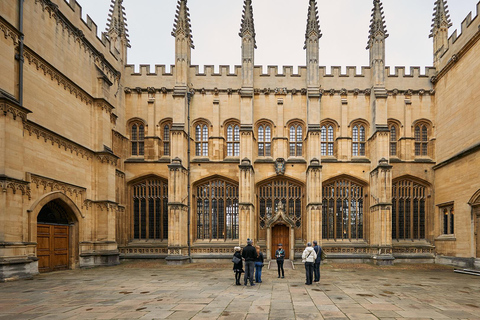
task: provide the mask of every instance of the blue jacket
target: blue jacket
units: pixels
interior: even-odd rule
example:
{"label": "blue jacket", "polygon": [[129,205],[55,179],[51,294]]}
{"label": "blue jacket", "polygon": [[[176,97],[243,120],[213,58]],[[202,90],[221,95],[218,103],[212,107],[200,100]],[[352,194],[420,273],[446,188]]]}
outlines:
{"label": "blue jacket", "polygon": [[320,263],[321,261],[321,256],[322,248],[320,246],[316,245],[315,244],[314,248],[315,253],[316,251],[317,257],[315,261],[315,263]]}

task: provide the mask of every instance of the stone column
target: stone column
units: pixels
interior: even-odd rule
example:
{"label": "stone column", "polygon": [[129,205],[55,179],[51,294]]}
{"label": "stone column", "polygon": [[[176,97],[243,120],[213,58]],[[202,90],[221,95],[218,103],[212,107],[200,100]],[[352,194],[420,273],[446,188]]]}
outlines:
{"label": "stone column", "polygon": [[246,158],[244,158],[239,166],[240,171],[239,192],[239,228],[240,232],[239,237],[239,242],[241,245],[246,243],[247,237],[255,241],[257,236],[256,229],[256,225],[254,201],[254,170],[250,160]]}
{"label": "stone column", "polygon": [[178,158],[174,158],[169,166],[168,164],[169,171],[168,190],[168,199],[169,197],[168,208],[169,229],[168,238],[168,255],[166,259],[167,264],[183,264],[189,262],[188,249],[188,208],[185,202],[187,199],[187,189],[188,173],[186,168],[182,165],[182,161]]}
{"label": "stone column", "polygon": [[318,159],[315,158],[310,161],[310,164],[307,170],[307,181],[306,186],[307,202],[306,206],[307,210],[306,219],[307,233],[307,241],[312,242],[316,239],[320,244],[322,237],[322,188],[322,167]]}

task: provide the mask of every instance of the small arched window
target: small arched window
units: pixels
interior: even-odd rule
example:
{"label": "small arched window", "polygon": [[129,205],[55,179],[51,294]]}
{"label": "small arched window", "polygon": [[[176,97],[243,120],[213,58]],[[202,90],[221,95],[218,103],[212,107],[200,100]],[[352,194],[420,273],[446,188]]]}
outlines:
{"label": "small arched window", "polygon": [[391,126],[390,124],[390,156],[397,156],[397,145],[398,135],[398,131],[396,126],[392,124]]}
{"label": "small arched window", "polygon": [[289,144],[290,148],[289,156],[295,156],[299,157],[303,155],[303,129],[301,125],[299,124],[294,124],[290,126]]}
{"label": "small arched window", "polygon": [[196,149],[195,155],[197,156],[201,156],[208,157],[208,144],[209,136],[208,127],[205,123],[200,123],[196,125],[195,130],[195,151]]}
{"label": "small arched window", "polygon": [[170,156],[170,135],[171,125],[172,124],[168,123],[164,125],[163,130],[163,142],[164,156]]}
{"label": "small arched window", "polygon": [[144,154],[144,147],[145,129],[144,125],[140,123],[134,123],[131,127],[131,144],[132,148],[131,150],[132,156],[143,156]]}
{"label": "small arched window", "polygon": [[323,125],[321,128],[321,155],[324,156],[334,156],[334,129],[332,125]]}
{"label": "small arched window", "polygon": [[258,127],[258,156],[271,156],[271,126],[267,124],[263,124]]}
{"label": "small arched window", "polygon": [[357,156],[365,156],[366,133],[365,126],[361,124],[356,124],[353,126],[352,135],[353,142],[352,145],[352,154],[354,157]]}
{"label": "small arched window", "polygon": [[428,129],[426,125],[424,124],[420,124],[415,126],[415,155],[418,156],[427,156],[428,154]]}
{"label": "small arched window", "polygon": [[239,125],[237,124],[231,124],[227,126],[227,156],[233,156],[237,157],[240,156],[240,136]]}

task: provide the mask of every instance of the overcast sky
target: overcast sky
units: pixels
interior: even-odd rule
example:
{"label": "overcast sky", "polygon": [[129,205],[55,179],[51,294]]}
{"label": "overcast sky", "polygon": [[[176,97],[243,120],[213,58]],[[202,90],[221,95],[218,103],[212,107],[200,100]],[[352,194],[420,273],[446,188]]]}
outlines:
{"label": "overcast sky", "polygon": [[[309,0],[253,0],[257,45],[255,65],[291,65],[295,67],[305,64],[305,52],[303,48],[308,4]],[[366,48],[373,0],[318,0],[320,24],[323,36],[320,42],[320,66],[359,66],[368,65],[368,52]],[[196,48],[192,54],[192,65],[239,65],[241,61],[241,40],[238,36],[244,0],[189,0],[188,4],[190,9],[194,42]],[[419,66],[423,67],[432,65],[432,39],[428,38],[431,27],[434,0],[383,0],[389,38],[386,43],[386,60],[388,66]],[[142,64],[174,64],[174,39],[171,35],[177,0],[124,0],[132,49],[128,53],[128,63],[137,65]],[[99,32],[105,30],[108,12],[111,0],[77,0],[83,8],[83,16],[89,15],[97,23]],[[460,34],[461,23],[470,11],[475,18],[477,0],[448,0],[453,26],[450,30],[450,35],[456,28]]]}

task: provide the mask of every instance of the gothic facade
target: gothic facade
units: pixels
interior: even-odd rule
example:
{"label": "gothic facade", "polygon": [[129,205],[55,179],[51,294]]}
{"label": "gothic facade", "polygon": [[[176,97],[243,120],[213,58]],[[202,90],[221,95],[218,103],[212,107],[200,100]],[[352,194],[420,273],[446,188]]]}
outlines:
{"label": "gothic facade", "polygon": [[436,0],[432,29],[434,66],[421,69],[385,66],[385,40],[388,36],[381,1],[374,0],[367,48],[370,54],[369,65],[357,73],[355,68],[347,68],[345,73],[334,66],[329,74],[320,64],[321,33],[316,0],[310,0],[305,38],[306,65],[294,73],[292,67],[268,67],[266,74],[254,62],[256,44],[252,0],[245,0],[240,32],[242,60],[230,73],[230,67],[221,67],[218,73],[209,65],[201,72],[191,64],[193,40],[187,0],[179,0],[172,34],[175,38],[175,64],[168,73],[163,66],[135,68],[126,64],[129,44],[122,0],[113,0],[107,31],[97,37],[97,26],[89,17],[83,22],[80,5],[74,0],[0,1],[0,105],[2,112],[0,116],[0,187],[0,281],[24,277],[40,272],[119,263],[120,258],[165,258],[169,263],[230,258],[235,245],[244,244],[249,237],[263,247],[269,259],[277,242],[283,242],[289,259],[298,259],[307,241],[318,240],[332,261],[391,263],[402,262],[442,263],[480,267],[480,107],[477,89],[480,85],[480,19],[469,14],[462,24],[461,34],[449,34],[450,22],[445,0]]}

